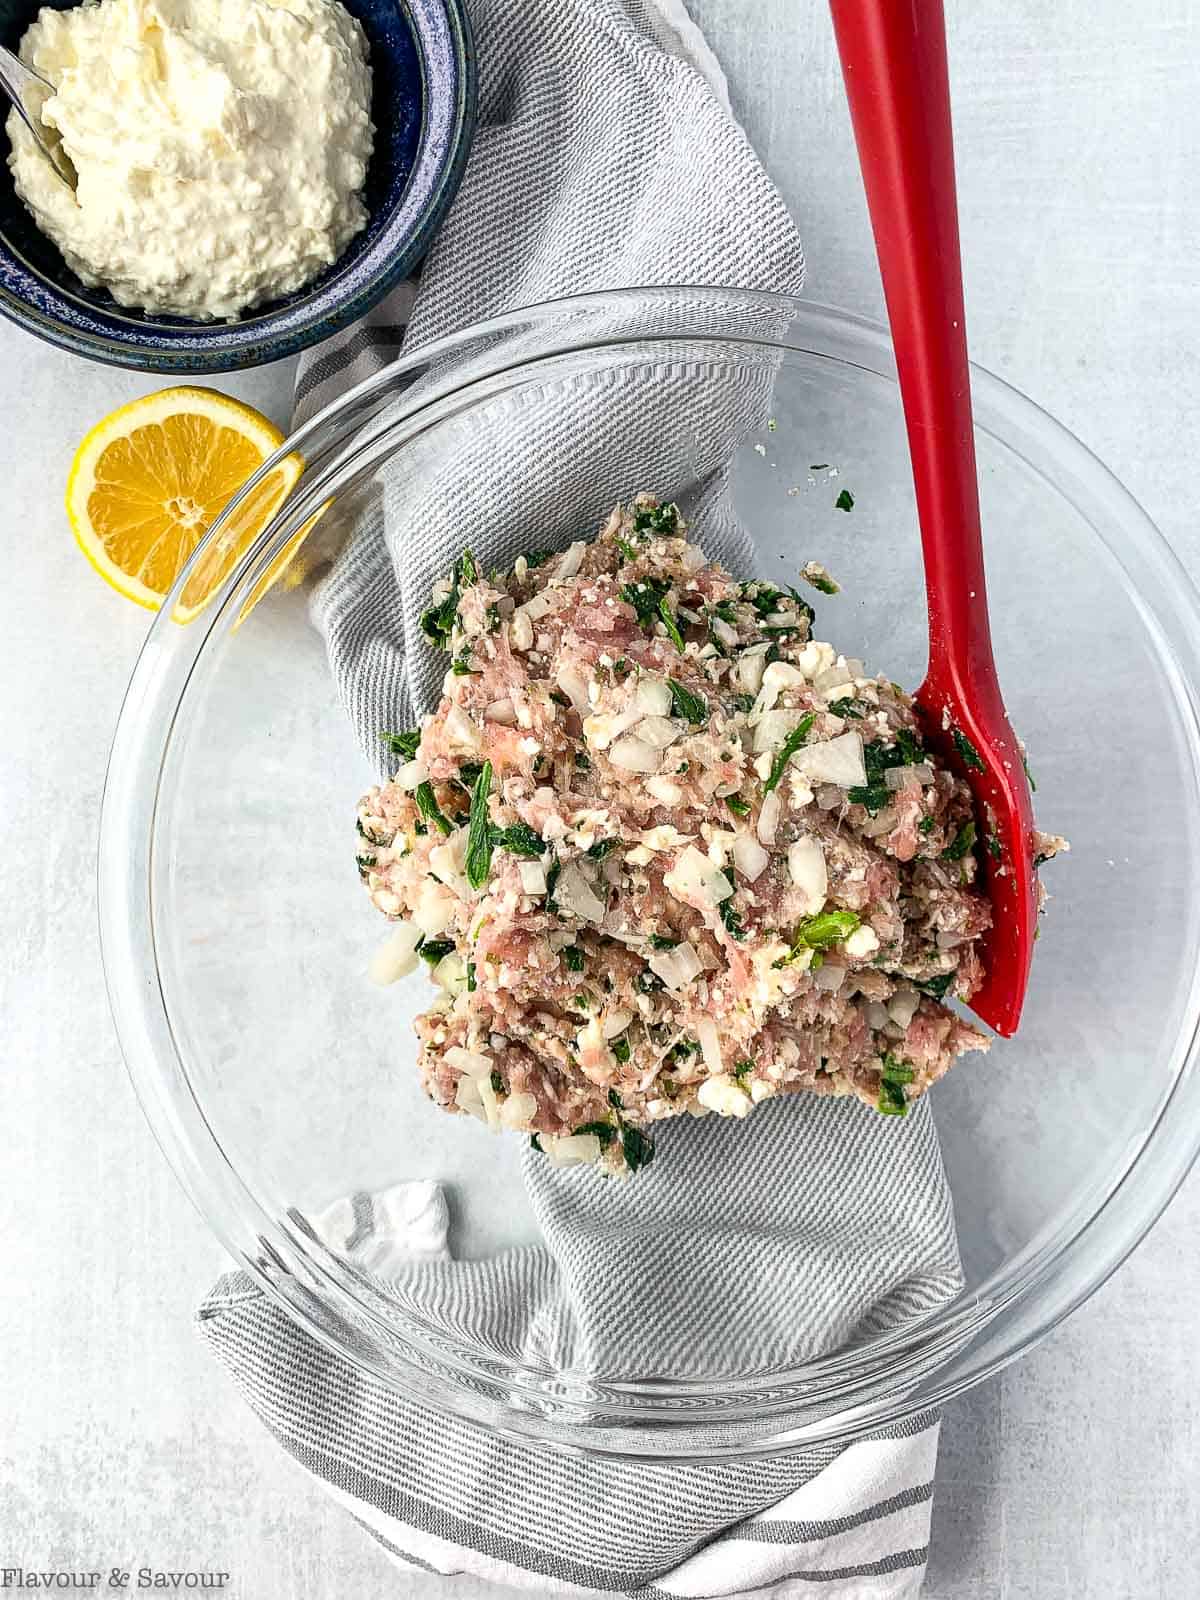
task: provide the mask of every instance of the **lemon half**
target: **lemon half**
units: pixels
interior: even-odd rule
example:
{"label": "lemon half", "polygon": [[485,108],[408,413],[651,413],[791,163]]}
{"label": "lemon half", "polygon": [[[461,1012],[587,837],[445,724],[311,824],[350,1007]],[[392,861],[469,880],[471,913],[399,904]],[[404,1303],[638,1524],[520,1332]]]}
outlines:
{"label": "lemon half", "polygon": [[[68,478],[66,501],[71,526],[84,555],[111,586],[140,605],[157,610],[181,571],[240,487],[285,442],[279,430],[256,410],[216,391],[197,387],[173,387],[136,400],[107,416],[82,440]],[[279,507],[304,470],[300,456],[285,456],[239,507],[194,569],[172,614],[179,622],[191,621],[215,593],[243,551]],[[254,591],[253,602],[262,596],[293,558],[307,528],[291,540]]]}

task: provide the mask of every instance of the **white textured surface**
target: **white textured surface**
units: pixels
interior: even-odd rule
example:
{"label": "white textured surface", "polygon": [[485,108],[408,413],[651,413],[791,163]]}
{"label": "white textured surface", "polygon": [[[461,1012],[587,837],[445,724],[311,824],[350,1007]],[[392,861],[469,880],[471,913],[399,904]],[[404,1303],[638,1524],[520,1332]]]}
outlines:
{"label": "white textured surface", "polygon": [[[501,1593],[395,1570],[358,1529],[277,1452],[228,1390],[189,1330],[191,1308],[221,1263],[220,1252],[176,1188],[141,1121],[113,1043],[97,964],[92,886],[94,825],[110,728],[146,619],[103,588],[73,549],[60,512],[60,490],[75,440],[103,410],[155,384],[81,364],[0,327],[0,481],[5,485],[5,580],[0,599],[0,1015],[4,1019],[0,1114],[0,1566],[190,1566],[231,1571],[230,1593],[252,1600],[320,1600],[359,1592],[433,1600]],[[953,0],[950,7],[969,316],[975,356],[1042,402],[1109,461],[1200,575],[1194,465],[1200,241],[1200,9],[1195,0]],[[1105,1600],[1194,1594],[1200,1509],[1194,1490],[1200,1419],[1193,1349],[1200,1294],[1200,1184],[1195,1179],[1135,1258],[1094,1301],[1021,1365],[951,1408],[945,1421],[928,1600]],[[809,252],[812,296],[878,311],[874,265],[824,7],[781,0],[691,0],[728,74],[735,109],[797,213]],[[284,408],[287,372],[279,368],[225,384],[279,416]]]}

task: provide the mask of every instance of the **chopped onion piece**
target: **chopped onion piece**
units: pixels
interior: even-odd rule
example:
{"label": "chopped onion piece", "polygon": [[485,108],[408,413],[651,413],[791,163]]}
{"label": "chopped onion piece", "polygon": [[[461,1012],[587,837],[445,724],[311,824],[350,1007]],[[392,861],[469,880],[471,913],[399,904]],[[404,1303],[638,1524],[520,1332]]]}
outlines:
{"label": "chopped onion piece", "polygon": [[795,709],[767,710],[760,715],[755,730],[753,747],[755,754],[779,748],[803,719],[805,713]]}
{"label": "chopped onion piece", "polygon": [[499,1119],[502,1126],[511,1130],[528,1130],[537,1111],[537,1100],[531,1093],[517,1092],[507,1096],[499,1108]]}
{"label": "chopped onion piece", "polygon": [[680,558],[680,563],[684,570],[688,572],[697,571],[707,563],[707,557],[701,548],[690,543],[685,546]]}
{"label": "chopped onion piece", "polygon": [[683,790],[667,776],[653,775],[647,778],[645,787],[648,793],[662,804],[668,806],[678,806],[683,801]]}
{"label": "chopped onion piece", "polygon": [[593,1134],[577,1134],[563,1137],[548,1137],[542,1140],[543,1148],[550,1159],[557,1166],[587,1165],[599,1161],[602,1150],[599,1138]]}
{"label": "chopped onion piece", "polygon": [[614,766],[622,770],[647,774],[658,772],[660,761],[659,751],[634,735],[627,735],[617,740],[609,752],[609,758]]}
{"label": "chopped onion piece", "polygon": [[555,890],[555,900],[562,909],[587,921],[600,923],[605,915],[605,905],[597,896],[577,863],[570,862],[561,870]]}
{"label": "chopped onion piece", "polygon": [[463,993],[466,989],[466,970],[464,962],[457,952],[451,952],[442,958],[432,970],[432,979],[436,986],[451,994]]}
{"label": "chopped onion piece", "polygon": [[452,703],[447,712],[444,724],[444,731],[449,745],[455,753],[465,752],[474,755],[482,752],[482,733],[473,721],[457,703]]}
{"label": "chopped onion piece", "polygon": [[864,785],[866,781],[862,736],[856,731],[848,731],[832,739],[802,746],[793,759],[796,765],[810,781],[833,783],[845,788]]}
{"label": "chopped onion piece", "polygon": [[553,604],[550,594],[544,590],[534,595],[516,610],[514,619],[524,617],[532,621],[539,620],[550,612]]}
{"label": "chopped onion piece", "polygon": [[618,1008],[607,1012],[602,1021],[602,1037],[607,1041],[618,1036],[626,1030],[634,1019],[634,1012]]}
{"label": "chopped onion piece", "polygon": [[751,882],[755,882],[768,865],[769,855],[757,838],[748,833],[739,833],[736,838],[732,847],[732,853],[736,869]]}
{"label": "chopped onion piece", "polygon": [[695,1023],[696,1035],[701,1045],[704,1061],[711,1074],[718,1076],[723,1074],[724,1068],[717,1025],[712,1017],[702,1014]]}
{"label": "chopped onion piece", "polygon": [[690,943],[683,943],[670,950],[654,951],[647,957],[647,965],[672,990],[681,989],[698,976],[704,969],[695,949]]}
{"label": "chopped onion piece", "polygon": [[422,783],[428,780],[429,774],[428,769],[424,763],[416,758],[403,764],[396,772],[394,780],[399,787],[407,792],[412,792]]}
{"label": "chopped onion piece", "polygon": [[682,853],[671,870],[664,877],[664,885],[672,896],[705,912],[711,912],[733,893],[733,886],[725,874],[718,869],[693,845],[689,845]]}
{"label": "chopped onion piece", "polygon": [[757,836],[761,844],[769,847],[774,844],[782,811],[783,795],[778,787],[765,796],[756,827]]}
{"label": "chopped onion piece", "polygon": [[373,956],[369,968],[369,975],[372,981],[382,986],[388,985],[411,973],[418,965],[417,945],[422,939],[421,930],[411,923],[403,921]]}
{"label": "chopped onion piece", "polygon": [[588,715],[589,705],[586,681],[582,675],[569,665],[561,665],[558,670],[556,681],[558,688],[569,697],[575,711],[582,717]]}
{"label": "chopped onion piece", "polygon": [[765,658],[769,646],[764,644],[750,647],[742,652],[734,663],[732,676],[738,691],[755,695],[759,692],[764,674]]}
{"label": "chopped onion piece", "polygon": [[478,1082],[473,1077],[463,1076],[458,1079],[455,1088],[454,1102],[459,1109],[486,1123],[488,1119],[482,1099]]}
{"label": "chopped onion piece", "polygon": [[421,933],[430,938],[438,937],[452,924],[456,900],[444,887],[432,879],[427,879],[423,885],[413,913],[413,920]]}
{"label": "chopped onion piece", "polygon": [[887,1010],[890,1019],[903,1029],[907,1029],[917,1012],[920,1001],[920,995],[914,989],[901,989],[894,994],[888,1003]]}
{"label": "chopped onion piece", "polygon": [[680,729],[666,717],[648,717],[638,724],[635,733],[637,738],[657,749],[666,749],[680,737]]}
{"label": "chopped onion piece", "polygon": [[739,636],[736,628],[722,618],[714,616],[711,621],[710,625],[712,633],[719,642],[729,648],[737,646]]}
{"label": "chopped onion piece", "polygon": [[933,769],[927,762],[912,765],[888,768],[884,774],[886,786],[894,792],[909,788],[920,788],[935,781]]}
{"label": "chopped onion piece", "polygon": [[635,696],[636,707],[645,716],[665,717],[669,715],[673,704],[672,694],[668,683],[662,678],[651,675],[644,675],[639,681]]}
{"label": "chopped onion piece", "polygon": [[532,860],[520,860],[518,867],[523,892],[527,895],[539,895],[545,892],[547,884],[545,869],[540,861]]}
{"label": "chopped onion piece", "polygon": [[485,709],[484,715],[487,720],[508,726],[515,726],[517,721],[517,715],[511,699],[505,698],[490,703]]}
{"label": "chopped onion piece", "polygon": [[888,1007],[878,1001],[871,1001],[864,1008],[864,1017],[869,1027],[874,1031],[880,1031],[886,1027],[890,1019]]}
{"label": "chopped onion piece", "polygon": [[445,1051],[446,1064],[455,1070],[473,1079],[489,1077],[493,1067],[493,1060],[484,1053],[470,1051],[460,1046],[452,1046]]}
{"label": "chopped onion piece", "polygon": [[828,880],[826,859],[822,843],[812,835],[804,835],[791,844],[788,851],[788,868],[793,884],[804,896],[802,914],[806,916],[815,915],[823,909],[828,894]]}
{"label": "chopped onion piece", "polygon": [[517,652],[525,652],[532,648],[534,640],[534,632],[530,615],[523,606],[517,610],[512,619],[510,627],[510,635],[512,646]]}
{"label": "chopped onion piece", "polygon": [[840,988],[846,973],[846,969],[840,966],[836,966],[827,960],[812,976],[815,986],[819,989],[830,992],[834,992]]}
{"label": "chopped onion piece", "polygon": [[576,541],[571,544],[565,552],[555,561],[554,576],[556,580],[567,580],[576,576],[579,572],[586,547],[586,543],[582,541]]}

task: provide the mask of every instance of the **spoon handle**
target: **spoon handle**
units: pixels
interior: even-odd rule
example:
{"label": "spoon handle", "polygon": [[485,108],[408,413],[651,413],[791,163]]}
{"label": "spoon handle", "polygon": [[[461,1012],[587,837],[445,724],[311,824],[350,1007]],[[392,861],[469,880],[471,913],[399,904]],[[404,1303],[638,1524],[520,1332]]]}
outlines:
{"label": "spoon handle", "polygon": [[944,20],[941,0],[831,0],[831,8],[875,237],[905,412],[924,555],[930,631],[930,677],[962,684],[960,673],[970,674],[978,694],[996,681],[987,611],[963,298]]}
{"label": "spoon handle", "polygon": [[61,178],[73,189],[75,185],[75,173],[57,139],[49,140],[40,118],[40,108],[47,96],[54,93],[54,86],[38,72],[28,66],[11,50],[0,46],[0,87],[24,122],[36,144]]}

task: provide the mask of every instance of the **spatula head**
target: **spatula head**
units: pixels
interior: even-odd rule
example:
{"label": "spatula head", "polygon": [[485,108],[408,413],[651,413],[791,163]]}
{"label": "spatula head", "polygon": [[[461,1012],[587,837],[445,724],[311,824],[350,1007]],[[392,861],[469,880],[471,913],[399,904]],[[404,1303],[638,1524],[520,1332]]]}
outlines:
{"label": "spatula head", "polygon": [[1038,887],[1034,856],[1034,823],[1029,783],[1021,749],[997,694],[966,698],[954,684],[943,684],[931,673],[915,697],[926,745],[969,782],[975,799],[978,848],[992,911],[992,926],[980,948],[986,979],[969,1004],[979,1017],[1002,1036],[1009,1037],[1017,1030],[1028,985],[1038,921]]}

